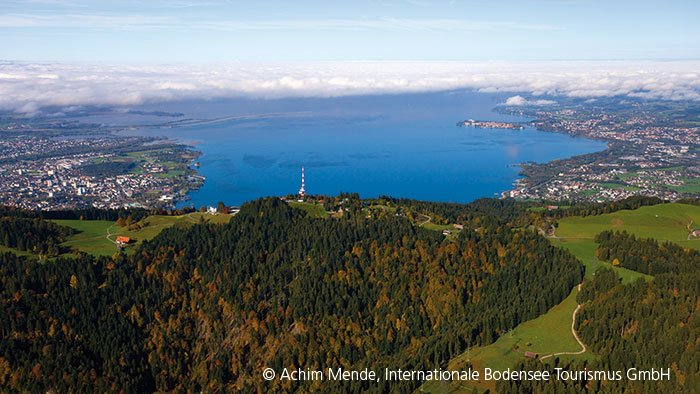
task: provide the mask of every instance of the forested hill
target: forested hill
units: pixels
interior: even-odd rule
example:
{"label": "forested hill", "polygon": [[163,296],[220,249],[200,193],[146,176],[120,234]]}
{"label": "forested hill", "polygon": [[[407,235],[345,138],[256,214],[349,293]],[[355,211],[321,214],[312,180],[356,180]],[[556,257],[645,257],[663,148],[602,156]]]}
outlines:
{"label": "forested hill", "polygon": [[565,298],[582,277],[583,267],[571,254],[555,248],[534,232],[493,225],[462,232],[456,240],[447,241],[438,233],[417,228],[404,218],[390,215],[374,220],[350,213],[335,219],[314,219],[276,199],[263,199],[242,206],[241,212],[226,225],[198,224],[185,229],[170,228],[132,254],[98,259],[85,255],[44,264],[8,253],[0,261],[0,385],[4,391],[112,391],[143,392],[180,390],[203,391],[271,391],[283,389],[333,392],[362,390],[408,392],[419,382],[355,383],[340,388],[332,382],[295,384],[261,379],[262,369],[347,367],[354,369],[391,367],[421,369],[441,365],[471,345],[488,343],[522,321],[534,318]]}

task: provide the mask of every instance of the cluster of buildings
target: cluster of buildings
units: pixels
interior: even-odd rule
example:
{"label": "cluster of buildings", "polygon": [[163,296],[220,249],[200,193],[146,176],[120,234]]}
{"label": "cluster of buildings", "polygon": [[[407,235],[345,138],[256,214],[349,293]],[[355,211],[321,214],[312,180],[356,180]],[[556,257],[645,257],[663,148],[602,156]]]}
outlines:
{"label": "cluster of buildings", "polygon": [[683,145],[700,145],[700,127],[680,126],[672,124],[666,126],[658,125],[665,121],[650,113],[633,114],[621,113],[611,113],[592,111],[579,111],[571,109],[550,111],[542,110],[537,112],[538,119],[531,123],[538,129],[563,132],[573,135],[579,135],[594,139],[636,142],[650,142],[657,141],[663,144],[670,142]]}
{"label": "cluster of buildings", "polygon": [[661,119],[649,113],[611,108],[610,112],[568,109],[537,109],[538,119],[532,124],[543,130],[563,132],[568,134],[609,141],[608,150],[543,164],[531,164],[523,168],[524,177],[515,182],[513,189],[503,193],[503,197],[535,199],[585,201],[604,201],[624,198],[636,195],[655,196],[660,198],[673,200],[684,197],[700,195],[694,188],[700,178],[700,169],[697,165],[700,160],[700,128],[693,125],[684,126],[679,122]]}
{"label": "cluster of buildings", "polygon": [[[181,177],[166,176],[166,171],[161,165],[145,160],[139,161],[131,172],[101,175],[89,174],[84,167],[95,163],[107,163],[118,158],[118,154],[114,153],[115,139],[111,138],[71,139],[17,138],[0,141],[0,204],[9,205],[29,209],[55,210],[82,207],[110,208],[171,206],[185,191],[184,186],[200,184],[203,179],[195,179],[197,175],[187,174]],[[173,196],[166,201],[161,199],[163,195]]]}

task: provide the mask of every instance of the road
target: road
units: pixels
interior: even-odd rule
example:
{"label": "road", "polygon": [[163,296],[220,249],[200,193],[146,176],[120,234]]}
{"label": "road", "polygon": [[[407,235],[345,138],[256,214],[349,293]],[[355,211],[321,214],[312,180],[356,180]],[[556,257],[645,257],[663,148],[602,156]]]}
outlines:
{"label": "road", "polygon": [[[543,356],[539,358],[541,362],[546,359],[554,356],[565,355],[577,355],[585,353],[587,349],[585,345],[580,338],[577,333],[575,329],[576,317],[581,307],[581,304],[578,304],[576,308],[573,312],[572,317],[571,332],[578,343],[581,347],[581,350],[574,352],[562,352],[554,353]],[[578,289],[580,292],[581,284],[579,284]]]}

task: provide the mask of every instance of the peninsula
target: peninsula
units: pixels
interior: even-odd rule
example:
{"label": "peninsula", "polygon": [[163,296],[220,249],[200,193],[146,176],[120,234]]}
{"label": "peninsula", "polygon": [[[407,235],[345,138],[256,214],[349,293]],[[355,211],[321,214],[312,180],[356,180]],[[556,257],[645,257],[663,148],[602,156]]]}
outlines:
{"label": "peninsula", "polygon": [[498,129],[519,130],[523,130],[524,126],[519,123],[506,122],[492,121],[483,121],[471,119],[457,122],[457,126],[462,127],[484,128],[491,129]]}

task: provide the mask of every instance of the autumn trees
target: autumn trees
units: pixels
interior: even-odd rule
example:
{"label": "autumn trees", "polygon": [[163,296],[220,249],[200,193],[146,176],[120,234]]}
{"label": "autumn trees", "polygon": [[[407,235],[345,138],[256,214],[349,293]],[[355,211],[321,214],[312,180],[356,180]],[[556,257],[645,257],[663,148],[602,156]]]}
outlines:
{"label": "autumn trees", "polygon": [[[466,231],[456,240],[448,241],[439,233],[414,227],[406,218],[389,215],[369,220],[352,209],[339,219],[314,219],[276,199],[264,199],[245,204],[228,225],[199,224],[186,228],[170,228],[144,244],[132,255],[119,254],[110,259],[83,255],[46,264],[8,254],[0,256],[0,300],[4,312],[0,319],[0,366],[5,388],[34,391],[171,391],[261,391],[298,389],[334,391],[389,390],[389,386],[336,382],[322,387],[290,382],[266,382],[259,377],[263,367],[427,368],[441,365],[470,346],[488,343],[520,322],[535,317],[561,301],[582,278],[583,267],[571,254],[555,248],[534,232],[497,224],[483,219],[480,232]],[[417,382],[392,383],[391,390],[413,390]]]}

